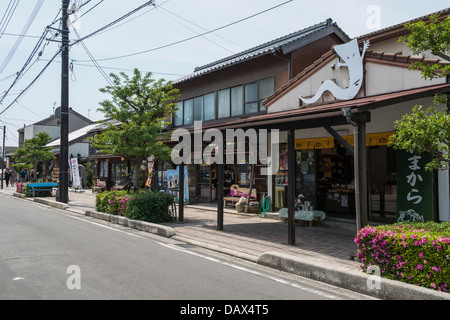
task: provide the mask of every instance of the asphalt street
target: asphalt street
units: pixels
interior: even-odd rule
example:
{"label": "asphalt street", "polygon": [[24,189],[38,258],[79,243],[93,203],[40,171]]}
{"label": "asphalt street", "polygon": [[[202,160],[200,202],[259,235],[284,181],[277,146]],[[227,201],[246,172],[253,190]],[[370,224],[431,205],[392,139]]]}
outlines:
{"label": "asphalt street", "polygon": [[342,289],[283,272],[177,241],[117,225],[31,202],[24,201],[5,194],[0,195],[0,300],[42,299],[47,300],[75,299],[164,300],[286,300],[354,300],[371,298]]}

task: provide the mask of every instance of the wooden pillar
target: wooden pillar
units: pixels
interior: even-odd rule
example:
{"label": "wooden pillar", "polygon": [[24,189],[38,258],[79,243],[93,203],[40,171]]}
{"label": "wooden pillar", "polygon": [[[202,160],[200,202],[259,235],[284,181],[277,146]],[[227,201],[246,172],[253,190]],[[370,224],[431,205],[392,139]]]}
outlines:
{"label": "wooden pillar", "polygon": [[222,232],[223,228],[224,208],[224,199],[223,201],[224,195],[224,164],[222,163],[217,165],[217,219],[217,230]]}
{"label": "wooden pillar", "polygon": [[296,180],[295,171],[295,130],[289,130],[288,133],[288,194],[287,198],[288,206],[288,245],[295,245],[295,203],[294,201],[295,197],[295,185],[296,187],[295,178]]}
{"label": "wooden pillar", "polygon": [[359,158],[359,175],[360,187],[359,191],[360,195],[360,211],[361,217],[360,221],[361,223],[361,227],[367,226],[368,222],[368,213],[367,176],[367,157],[366,134],[366,124],[367,123],[363,122],[358,124],[359,140],[357,153]]}
{"label": "wooden pillar", "polygon": [[185,165],[183,161],[179,166],[179,194],[178,198],[179,210],[178,214],[179,220],[181,222],[185,221],[184,220],[184,192],[185,178],[184,173]]}

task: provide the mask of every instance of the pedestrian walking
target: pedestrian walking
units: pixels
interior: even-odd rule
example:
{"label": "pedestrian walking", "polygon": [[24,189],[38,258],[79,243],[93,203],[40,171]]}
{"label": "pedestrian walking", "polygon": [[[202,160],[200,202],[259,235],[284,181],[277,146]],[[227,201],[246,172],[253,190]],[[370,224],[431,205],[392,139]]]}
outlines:
{"label": "pedestrian walking", "polygon": [[16,173],[14,169],[15,168],[11,169],[11,176],[10,180],[11,186],[14,186],[16,181]]}
{"label": "pedestrian walking", "polygon": [[5,173],[5,177],[6,187],[10,186],[9,185],[9,181],[11,177],[11,174],[8,168],[7,167]]}

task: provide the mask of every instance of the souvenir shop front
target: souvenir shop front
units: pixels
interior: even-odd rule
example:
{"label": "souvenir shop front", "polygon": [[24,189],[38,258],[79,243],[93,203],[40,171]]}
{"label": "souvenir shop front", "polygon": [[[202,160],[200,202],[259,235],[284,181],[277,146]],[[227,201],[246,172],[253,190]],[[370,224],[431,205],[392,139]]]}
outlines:
{"label": "souvenir shop front", "polygon": [[[230,196],[235,189],[248,189],[252,184],[252,189],[256,190],[258,200],[265,195],[267,195],[267,177],[261,175],[262,164],[257,164],[253,165],[249,163],[248,146],[247,147],[244,159],[238,159],[236,152],[233,163],[224,164],[224,196]],[[211,165],[204,162],[201,164],[194,164],[194,153],[192,153],[191,164],[186,164],[185,185],[189,193],[189,203],[214,203],[218,201],[217,183],[218,179],[218,166],[215,162]],[[153,184],[158,184],[161,188],[170,187],[171,181],[170,179],[172,170],[178,170],[176,166],[170,162],[156,161],[153,169],[154,173],[153,175],[154,179]]]}
{"label": "souvenir shop front", "polygon": [[[295,167],[296,179],[295,183],[296,205],[304,206],[311,210],[320,210],[331,216],[355,219],[355,201],[354,156],[348,152],[345,147],[332,137],[317,137],[319,138],[295,139]],[[392,132],[366,134],[368,177],[368,206],[369,220],[374,221],[393,222],[395,218],[396,208],[397,170],[397,151],[387,146],[388,139]],[[279,147],[280,153],[280,161],[279,170],[274,178],[274,199],[273,203],[275,211],[287,207],[288,165],[288,148],[287,143],[281,143]],[[350,146],[354,146],[353,135],[343,135],[342,137]],[[302,135],[302,131],[296,131],[298,136]],[[343,129],[344,133],[349,130]]]}

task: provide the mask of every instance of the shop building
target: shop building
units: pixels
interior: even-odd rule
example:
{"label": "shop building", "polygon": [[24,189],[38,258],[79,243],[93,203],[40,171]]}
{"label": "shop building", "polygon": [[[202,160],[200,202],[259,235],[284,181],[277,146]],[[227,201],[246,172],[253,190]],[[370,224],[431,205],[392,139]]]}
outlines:
{"label": "shop building", "polygon": [[[408,34],[403,23],[376,32],[361,36],[342,46],[337,46],[317,60],[303,72],[290,80],[288,84],[269,97],[264,103],[270,115],[288,114],[301,114],[316,118],[317,125],[295,130],[295,153],[296,179],[295,195],[301,194],[317,209],[332,215],[354,219],[361,219],[363,226],[367,221],[389,223],[397,221],[399,212],[411,213],[409,207],[411,203],[420,202],[424,205],[419,215],[426,220],[449,220],[448,172],[429,173],[421,171],[420,180],[414,186],[408,177],[413,173],[402,169],[412,166],[408,161],[411,157],[386,145],[394,130],[395,121],[410,112],[415,105],[431,106],[436,93],[450,93],[450,85],[446,76],[432,81],[423,79],[420,71],[408,70],[413,61],[437,62],[440,58],[428,53],[415,58],[403,42],[398,42],[399,37]],[[282,165],[274,180],[273,194],[275,208],[286,207],[288,167]],[[332,126],[325,119],[325,113],[338,112],[334,117],[348,117],[350,123]],[[280,155],[282,164],[287,163],[288,147],[288,131],[281,135]],[[347,97],[336,99],[342,92],[349,93],[358,81],[358,87]],[[360,136],[359,145],[355,147],[356,133]],[[448,15],[448,9],[440,13],[444,19]],[[359,122],[351,120],[356,116],[362,117]],[[361,60],[357,63],[352,60],[359,56]],[[427,20],[428,16],[414,20]],[[355,162],[360,168],[355,171]],[[413,217],[403,217],[405,221]],[[437,106],[444,109],[448,106]]]}
{"label": "shop building", "polygon": [[[284,86],[289,80],[297,75],[329,50],[332,45],[345,43],[350,39],[333,21],[329,19],[323,22],[212,63],[196,68],[193,73],[174,82],[174,86],[180,90],[181,95],[178,102],[179,109],[175,115],[173,121],[174,128],[185,128],[192,129],[195,121],[201,121],[204,126],[217,126],[224,123],[241,119],[249,119],[268,113],[263,105],[264,99]],[[212,202],[217,201],[217,165],[203,164],[188,164],[189,180],[189,196],[190,202]],[[232,186],[238,186],[242,188],[249,188],[251,169],[248,160],[224,167],[225,195],[230,194]],[[257,199],[268,193],[267,177],[260,174],[261,165],[257,165],[253,187],[257,192]],[[165,183],[165,172],[170,165],[165,164],[157,164],[159,183]]]}
{"label": "shop building", "polygon": [[[288,244],[295,244],[295,202],[300,194],[309,207],[329,214],[356,220],[356,230],[372,222],[391,223],[400,217],[405,221],[417,218],[438,221],[449,220],[449,183],[448,172],[428,173],[416,171],[424,166],[417,157],[389,148],[387,143],[395,128],[395,122],[417,105],[432,106],[435,94],[450,94],[448,76],[430,81],[422,79],[420,71],[409,71],[411,63],[418,60],[434,63],[438,58],[429,53],[415,58],[404,44],[398,42],[399,37],[408,33],[403,23],[347,41],[330,45],[327,51],[298,74],[293,76],[282,86],[275,86],[274,92],[262,101],[266,111],[251,117],[229,118],[218,121],[204,122],[202,130],[215,129],[222,132],[228,129],[279,129],[279,139],[268,139],[269,151],[276,145],[280,154],[279,170],[275,175],[266,177],[267,189],[274,209],[288,208]],[[227,191],[221,192],[225,181],[224,164],[217,166],[218,203],[217,230],[223,229],[223,199]],[[420,214],[410,215],[413,206],[421,202]],[[447,10],[438,13],[444,18],[449,15]],[[430,15],[409,22],[429,19]],[[413,175],[417,178],[414,182],[410,179]]]}

